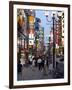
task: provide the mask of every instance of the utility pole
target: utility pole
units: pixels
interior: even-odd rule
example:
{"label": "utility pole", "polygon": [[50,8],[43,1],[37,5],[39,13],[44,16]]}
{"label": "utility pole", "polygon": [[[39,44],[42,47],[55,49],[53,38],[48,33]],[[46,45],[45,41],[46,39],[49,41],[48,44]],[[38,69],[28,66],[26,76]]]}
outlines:
{"label": "utility pole", "polygon": [[53,14],[53,19],[52,17],[53,21],[53,69],[55,69],[55,36],[54,25],[55,18],[55,14]]}

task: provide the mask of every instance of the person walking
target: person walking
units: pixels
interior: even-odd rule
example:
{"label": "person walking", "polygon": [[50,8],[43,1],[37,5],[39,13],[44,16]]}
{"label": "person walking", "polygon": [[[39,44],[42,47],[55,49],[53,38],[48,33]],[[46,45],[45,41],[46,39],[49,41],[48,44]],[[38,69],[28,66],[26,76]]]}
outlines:
{"label": "person walking", "polygon": [[35,58],[33,58],[32,65],[34,68],[35,64]]}
{"label": "person walking", "polygon": [[35,67],[37,67],[37,57],[35,57]]}
{"label": "person walking", "polygon": [[22,65],[20,60],[18,60],[17,67],[18,74],[19,73],[23,72],[22,71]]}
{"label": "person walking", "polygon": [[22,65],[20,60],[18,60],[17,65],[17,78],[18,80],[22,80]]}
{"label": "person walking", "polygon": [[48,68],[47,63],[47,59],[45,57],[44,63],[44,67],[43,71],[44,75],[48,75]]}
{"label": "person walking", "polygon": [[37,62],[38,64],[39,70],[41,70],[41,61],[42,63],[41,57],[39,57]]}
{"label": "person walking", "polygon": [[41,67],[43,71],[44,68],[44,57],[42,57]]}

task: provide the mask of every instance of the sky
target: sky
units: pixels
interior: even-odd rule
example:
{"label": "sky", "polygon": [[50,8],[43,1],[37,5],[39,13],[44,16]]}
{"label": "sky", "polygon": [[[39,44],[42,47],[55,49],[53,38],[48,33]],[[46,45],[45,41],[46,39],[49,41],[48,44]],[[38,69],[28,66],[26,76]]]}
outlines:
{"label": "sky", "polygon": [[[36,17],[41,19],[41,26],[44,27],[44,40],[46,43],[46,38],[49,34],[50,36],[50,33],[52,25],[52,20],[50,19],[52,19],[50,15],[49,16],[49,20],[51,20],[51,22],[47,22],[45,14],[44,15],[45,11],[43,10],[35,10]],[[52,12],[50,11],[49,11],[50,13]]]}

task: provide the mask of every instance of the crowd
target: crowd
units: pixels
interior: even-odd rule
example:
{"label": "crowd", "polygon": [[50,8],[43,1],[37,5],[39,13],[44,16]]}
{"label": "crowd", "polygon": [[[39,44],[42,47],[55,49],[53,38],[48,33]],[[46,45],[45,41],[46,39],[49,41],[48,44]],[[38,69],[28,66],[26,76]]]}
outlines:
{"label": "crowd", "polygon": [[39,56],[40,57],[35,58],[35,56],[32,61],[32,65],[34,66],[38,66],[40,71],[43,67],[44,68],[45,65],[48,66],[48,58]]}
{"label": "crowd", "polygon": [[[41,56],[35,57],[34,55],[33,59],[31,56],[30,60],[28,60],[27,64],[26,62],[24,66],[26,66],[25,69],[27,67],[31,69],[33,71],[38,70],[38,72],[42,73],[42,71],[44,75],[48,75],[48,72],[53,74],[53,78],[63,78],[64,76],[64,66],[63,62],[64,58],[62,58],[59,60],[63,63],[56,62],[56,67],[54,71],[53,70],[52,64],[50,64],[50,58],[46,56]],[[17,70],[19,74],[23,74],[21,73],[22,71],[22,67],[23,67],[20,60],[18,60],[17,66]]]}
{"label": "crowd", "polygon": [[[41,71],[43,70],[45,75],[46,73],[47,75],[48,69],[48,57],[42,56],[38,56],[40,57],[34,57],[30,59],[32,60],[28,60],[30,61],[26,64],[33,66],[31,67],[35,68],[33,67],[38,67],[38,70]],[[22,72],[21,71],[22,66],[19,60],[18,65],[17,69],[18,67],[18,72]]]}

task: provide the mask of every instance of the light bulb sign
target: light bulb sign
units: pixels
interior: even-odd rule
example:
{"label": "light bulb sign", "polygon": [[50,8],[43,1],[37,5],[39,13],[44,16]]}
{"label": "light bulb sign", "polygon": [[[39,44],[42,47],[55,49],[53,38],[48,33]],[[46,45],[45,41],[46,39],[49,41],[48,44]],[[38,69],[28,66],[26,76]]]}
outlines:
{"label": "light bulb sign", "polygon": [[29,36],[29,45],[34,45],[34,34],[30,33]]}

